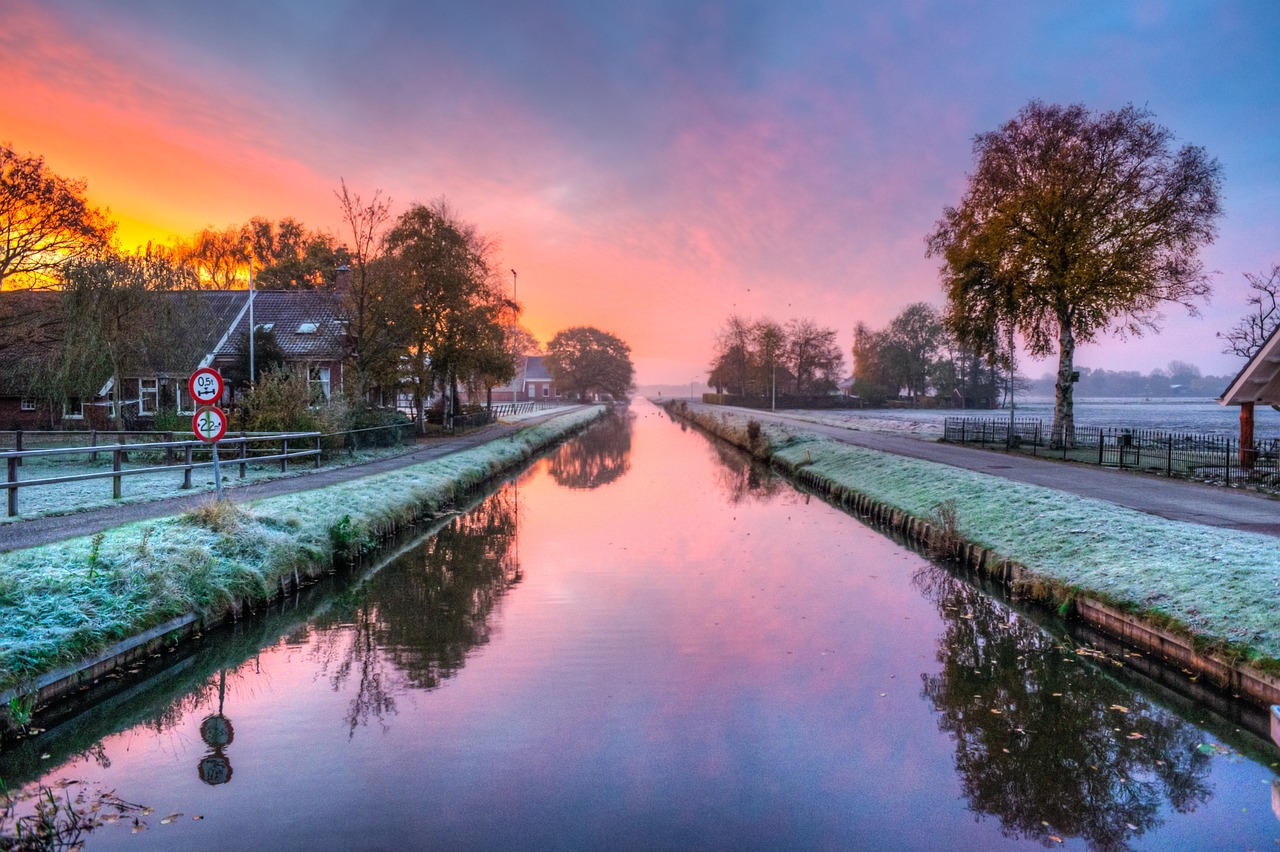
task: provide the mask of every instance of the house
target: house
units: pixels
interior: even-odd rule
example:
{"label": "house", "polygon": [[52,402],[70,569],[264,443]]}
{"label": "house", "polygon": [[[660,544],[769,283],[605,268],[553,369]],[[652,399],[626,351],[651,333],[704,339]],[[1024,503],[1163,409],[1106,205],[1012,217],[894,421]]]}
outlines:
{"label": "house", "polygon": [[[271,332],[284,353],[288,364],[305,368],[315,391],[328,400],[334,391],[342,387],[344,362],[346,353],[347,322],[342,315],[342,298],[338,291],[255,291],[252,308],[254,327]],[[241,357],[240,349],[250,330],[249,304],[247,297],[240,311],[217,344],[198,366],[211,366],[221,371]]]}
{"label": "house", "polygon": [[492,390],[491,398],[493,403],[501,403],[558,400],[562,398],[560,392],[555,389],[553,380],[545,364],[542,356],[523,356],[518,363],[515,377],[511,383]]}
{"label": "house", "polygon": [[0,345],[0,428],[108,428],[119,404],[122,416],[131,427],[148,427],[160,411],[194,414],[195,406],[186,385],[192,371],[205,365],[221,369],[236,361],[251,324],[272,331],[289,364],[306,369],[317,391],[327,397],[342,384],[347,329],[341,317],[341,295],[332,291],[254,291],[251,306],[250,291],[183,291],[150,294],[157,302],[148,306],[148,322],[138,331],[117,388],[109,373],[93,380],[97,393],[55,401],[36,379],[66,345],[58,292],[0,291],[0,333],[5,333],[6,345]]}
{"label": "house", "polygon": [[1240,459],[1241,467],[1252,468],[1256,458],[1254,435],[1254,410],[1256,404],[1280,406],[1280,327],[1276,327],[1245,365],[1218,399],[1221,405],[1240,405],[1239,423]]}

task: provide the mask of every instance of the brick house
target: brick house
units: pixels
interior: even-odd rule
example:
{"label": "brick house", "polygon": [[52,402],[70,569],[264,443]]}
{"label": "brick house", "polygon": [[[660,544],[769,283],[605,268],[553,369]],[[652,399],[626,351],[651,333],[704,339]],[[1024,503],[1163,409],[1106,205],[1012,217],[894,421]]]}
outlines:
{"label": "brick house", "polygon": [[[195,413],[186,380],[195,369],[208,365],[219,369],[234,361],[249,327],[250,291],[194,291],[155,293],[154,298],[163,300],[157,313],[168,330],[163,345],[152,346],[123,370],[119,389],[108,374],[92,398],[47,399],[35,378],[66,338],[57,292],[4,291],[0,293],[0,333],[8,332],[9,344],[0,347],[0,429],[107,428],[118,404],[129,427],[147,428],[160,410],[175,410],[180,414]],[[285,353],[287,363],[306,369],[317,390],[326,397],[341,385],[345,355],[346,326],[340,316],[341,296],[331,291],[256,291],[253,298],[253,322],[257,327],[270,328]]]}
{"label": "brick house", "polygon": [[554,401],[562,399],[560,392],[555,388],[553,379],[547,369],[542,356],[524,356],[518,363],[515,379],[509,384],[492,390],[492,402],[497,403],[540,401]]}

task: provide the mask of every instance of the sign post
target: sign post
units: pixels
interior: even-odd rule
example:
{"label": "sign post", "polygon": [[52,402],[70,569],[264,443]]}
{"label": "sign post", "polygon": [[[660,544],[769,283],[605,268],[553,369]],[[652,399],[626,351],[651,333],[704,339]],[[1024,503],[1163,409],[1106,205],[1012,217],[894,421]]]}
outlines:
{"label": "sign post", "polygon": [[195,371],[189,379],[188,390],[199,406],[193,418],[193,430],[199,439],[210,444],[212,449],[217,500],[223,499],[220,465],[217,443],[225,434],[227,426],[227,415],[216,405],[223,393],[224,385],[220,372],[211,368],[202,368]]}

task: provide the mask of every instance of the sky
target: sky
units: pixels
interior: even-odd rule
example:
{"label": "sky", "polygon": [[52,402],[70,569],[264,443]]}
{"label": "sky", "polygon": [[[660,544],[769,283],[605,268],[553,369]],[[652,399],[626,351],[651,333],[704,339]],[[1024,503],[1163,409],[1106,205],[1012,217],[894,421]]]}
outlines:
{"label": "sky", "polygon": [[[381,189],[396,213],[440,198],[497,242],[500,269],[515,269],[526,323],[543,342],[563,327],[592,324],[630,344],[640,385],[704,380],[717,331],[730,314],[777,319],[811,318],[836,329],[847,358],[857,321],[881,329],[911,301],[943,302],[937,260],[925,256],[925,239],[947,205],[958,205],[973,167],[973,136],[996,129],[1032,99],[1111,111],[1130,103],[1146,108],[1184,144],[1199,145],[1222,164],[1225,214],[1203,260],[1214,274],[1214,294],[1196,318],[1171,305],[1157,334],[1080,346],[1077,365],[1147,372],[1177,358],[1231,376],[1243,363],[1216,339],[1246,311],[1246,273],[1265,272],[1280,260],[1280,2],[1179,2],[697,2],[565,2],[266,0],[187,3],[168,0],[0,0],[0,141],[41,156],[60,175],[87,180],[90,200],[109,210],[126,245],[188,237],[199,229],[288,216],[343,237],[335,190],[341,181],[366,198]],[[1054,359],[1022,366],[1033,377],[1053,370]]]}

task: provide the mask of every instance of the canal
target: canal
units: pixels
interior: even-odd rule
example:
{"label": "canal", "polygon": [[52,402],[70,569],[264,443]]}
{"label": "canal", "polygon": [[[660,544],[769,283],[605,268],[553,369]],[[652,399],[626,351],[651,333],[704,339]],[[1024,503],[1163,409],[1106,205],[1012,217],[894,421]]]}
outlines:
{"label": "canal", "polygon": [[1267,737],[1137,675],[1119,650],[1087,646],[1050,617],[987,593],[640,401],[629,417],[609,420],[555,450],[460,514],[395,550],[92,692],[83,712],[52,719],[47,730],[0,753],[0,776],[13,792],[47,785],[61,798],[121,818],[85,836],[92,849],[998,849],[1002,848],[1275,849],[1280,841],[1280,753]]}

